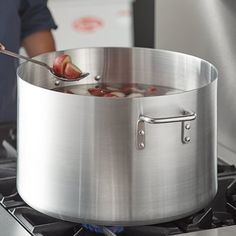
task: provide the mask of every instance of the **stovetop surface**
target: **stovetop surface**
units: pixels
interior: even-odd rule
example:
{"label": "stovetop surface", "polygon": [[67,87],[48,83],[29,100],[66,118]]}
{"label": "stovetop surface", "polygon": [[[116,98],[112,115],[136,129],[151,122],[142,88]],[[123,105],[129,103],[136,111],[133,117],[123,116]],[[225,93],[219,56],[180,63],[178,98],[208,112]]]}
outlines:
{"label": "stovetop surface", "polygon": [[[26,236],[32,235],[35,236],[88,236],[101,235],[86,229],[79,224],[63,221],[50,217],[38,212],[27,205],[21,198],[17,192],[16,187],[16,152],[13,150],[16,144],[15,135],[15,127],[8,124],[3,133],[0,127],[0,134],[4,133],[4,138],[0,135],[0,235],[17,236],[15,235]],[[187,236],[231,236],[236,235],[236,169],[234,165],[230,165],[218,158],[218,192],[215,198],[208,207],[193,215],[177,221],[156,225],[133,227],[125,227],[123,232],[116,235],[121,236],[155,236],[168,236],[172,235]],[[107,235],[114,236],[111,232],[108,227]],[[103,229],[106,230],[105,226]]]}

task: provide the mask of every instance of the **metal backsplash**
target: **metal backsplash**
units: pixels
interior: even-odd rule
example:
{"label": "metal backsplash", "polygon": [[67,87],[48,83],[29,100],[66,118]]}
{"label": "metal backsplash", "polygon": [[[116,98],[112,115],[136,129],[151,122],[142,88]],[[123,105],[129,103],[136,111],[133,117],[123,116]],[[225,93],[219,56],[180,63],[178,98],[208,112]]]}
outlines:
{"label": "metal backsplash", "polygon": [[179,51],[201,57],[213,63],[218,68],[219,72],[218,105],[218,155],[227,157],[232,162],[236,163],[236,0],[156,0],[156,47],[170,50]]}

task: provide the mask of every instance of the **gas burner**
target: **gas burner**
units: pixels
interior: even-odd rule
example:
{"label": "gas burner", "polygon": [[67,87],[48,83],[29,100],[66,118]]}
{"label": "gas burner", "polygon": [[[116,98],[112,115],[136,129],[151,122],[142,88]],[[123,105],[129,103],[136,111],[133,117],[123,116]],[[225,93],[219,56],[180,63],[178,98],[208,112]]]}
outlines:
{"label": "gas burner", "polygon": [[95,225],[86,224],[82,224],[82,227],[90,231],[90,232],[101,233],[99,234],[104,234],[104,230],[105,232],[105,233],[109,231],[113,233],[114,234],[118,234],[122,232],[123,230],[124,232],[124,227],[118,226],[109,226],[111,227],[107,226],[107,227]]}
{"label": "gas burner", "polygon": [[31,208],[27,206],[22,206],[24,207],[19,207],[12,209],[9,210],[11,214],[15,217],[17,221],[21,223],[28,231],[34,235],[40,236],[55,235],[64,235],[62,236],[70,235],[74,236],[74,235],[77,231],[79,226],[78,226],[74,223],[67,222],[63,221],[50,217],[38,212]]}

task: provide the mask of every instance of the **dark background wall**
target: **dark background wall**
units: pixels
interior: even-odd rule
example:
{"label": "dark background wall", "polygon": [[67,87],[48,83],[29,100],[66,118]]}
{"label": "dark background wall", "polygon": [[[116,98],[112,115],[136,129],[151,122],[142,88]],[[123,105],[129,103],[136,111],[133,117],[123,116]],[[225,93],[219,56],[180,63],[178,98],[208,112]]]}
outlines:
{"label": "dark background wall", "polygon": [[155,31],[154,33],[155,25],[155,0],[136,0],[133,4],[133,9],[134,29],[134,46],[137,47],[143,47],[154,48],[155,46]]}

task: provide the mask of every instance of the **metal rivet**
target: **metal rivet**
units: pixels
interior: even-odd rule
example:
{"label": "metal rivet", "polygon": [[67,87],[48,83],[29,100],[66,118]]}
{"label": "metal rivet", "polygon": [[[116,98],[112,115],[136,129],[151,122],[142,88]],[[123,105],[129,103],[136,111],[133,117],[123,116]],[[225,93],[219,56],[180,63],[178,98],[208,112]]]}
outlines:
{"label": "metal rivet", "polygon": [[139,148],[144,148],[145,146],[145,144],[143,142],[139,144]]}
{"label": "metal rivet", "polygon": [[190,130],[191,126],[190,124],[186,124],[185,127],[185,129]]}
{"label": "metal rivet", "polygon": [[139,135],[143,136],[145,134],[144,130],[139,130]]}
{"label": "metal rivet", "polygon": [[97,75],[97,77],[96,75],[94,79],[97,81],[101,80],[102,76],[101,78],[101,75]]}
{"label": "metal rivet", "polygon": [[187,137],[184,138],[185,142],[187,142],[187,143],[191,141],[191,138],[187,136]]}
{"label": "metal rivet", "polygon": [[56,86],[60,85],[60,81],[58,80],[56,80],[55,83]]}

